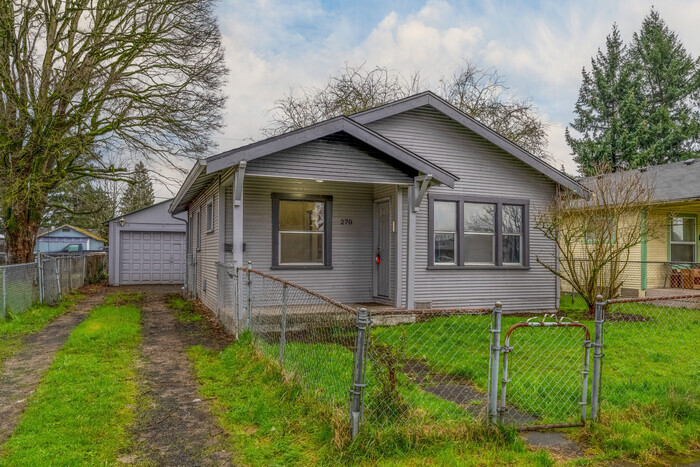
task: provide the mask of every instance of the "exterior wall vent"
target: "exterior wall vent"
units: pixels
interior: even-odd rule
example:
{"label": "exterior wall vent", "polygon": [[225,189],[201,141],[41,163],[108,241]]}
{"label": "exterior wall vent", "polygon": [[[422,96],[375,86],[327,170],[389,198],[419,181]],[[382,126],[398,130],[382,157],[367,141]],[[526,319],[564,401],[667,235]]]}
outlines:
{"label": "exterior wall vent", "polygon": [[432,301],[415,301],[415,308],[420,310],[427,309],[432,309]]}
{"label": "exterior wall vent", "polygon": [[207,286],[207,282],[206,278],[203,278],[202,285],[202,291],[205,292],[206,292]]}

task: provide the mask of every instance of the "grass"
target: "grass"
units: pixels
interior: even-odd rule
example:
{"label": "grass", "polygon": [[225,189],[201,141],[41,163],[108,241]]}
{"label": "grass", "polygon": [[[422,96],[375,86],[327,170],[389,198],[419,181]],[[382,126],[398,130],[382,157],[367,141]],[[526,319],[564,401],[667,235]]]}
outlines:
{"label": "grass", "polygon": [[32,396],[19,424],[11,437],[2,447],[0,465],[76,465],[115,464],[118,454],[131,442],[127,428],[133,420],[137,394],[136,362],[140,337],[140,311],[133,302],[139,296],[119,294],[106,300],[111,303],[94,308],[87,319],[74,329],[65,345],[57,354],[55,360]]}
{"label": "grass", "polygon": [[63,300],[57,306],[37,305],[32,307],[24,313],[18,314],[8,314],[8,320],[0,320],[0,369],[2,366],[2,362],[20,350],[22,346],[22,339],[27,336],[37,332],[44,328],[48,323],[57,317],[69,311],[72,306],[85,296],[74,293],[65,295]]}
{"label": "grass", "polygon": [[[636,321],[611,321],[606,324],[601,396],[602,422],[582,430],[571,430],[572,435],[592,446],[599,459],[627,458],[646,462],[668,455],[697,453],[700,448],[700,371],[697,355],[688,344],[700,341],[700,311],[685,309],[672,309],[641,304],[627,304],[614,307],[608,311],[622,317],[634,317]],[[510,343],[514,350],[510,353],[508,401],[527,413],[538,415],[543,423],[577,421],[580,412],[582,352],[583,333],[571,329],[521,329],[514,331]],[[473,381],[482,391],[486,390],[488,378],[489,319],[483,316],[457,316],[446,318],[436,318],[422,323],[373,329],[374,340],[394,349],[405,358],[420,359],[436,371]],[[570,303],[570,297],[564,297],[569,304],[566,315],[578,319],[593,331],[594,325],[583,301]],[[504,316],[502,326],[504,330],[525,318]]]}
{"label": "grass", "polygon": [[[221,352],[208,351],[200,347],[191,348],[188,353],[194,364],[202,395],[211,400],[220,426],[230,435],[232,450],[240,454],[242,463],[249,465],[357,465],[361,464],[386,465],[453,464],[471,465],[553,465],[545,451],[530,452],[511,430],[495,431],[468,422],[448,427],[426,423],[424,418],[411,419],[400,425],[366,427],[358,438],[351,442],[349,438],[347,408],[334,406],[327,401],[339,399],[341,395],[307,390],[299,380],[282,371],[277,362],[252,345],[250,335],[244,335],[242,339]],[[329,383],[339,374],[335,368],[317,360],[319,378],[332,388],[337,385]],[[300,350],[290,343],[285,357],[291,363]],[[319,344],[318,350],[329,350],[333,345]],[[342,398],[347,401],[347,386],[344,379],[345,393]]]}
{"label": "grass", "polygon": [[194,303],[183,298],[178,294],[170,294],[168,297],[168,306],[174,311],[176,319],[181,323],[190,323],[199,321],[202,319],[202,315],[198,314],[195,310]]}

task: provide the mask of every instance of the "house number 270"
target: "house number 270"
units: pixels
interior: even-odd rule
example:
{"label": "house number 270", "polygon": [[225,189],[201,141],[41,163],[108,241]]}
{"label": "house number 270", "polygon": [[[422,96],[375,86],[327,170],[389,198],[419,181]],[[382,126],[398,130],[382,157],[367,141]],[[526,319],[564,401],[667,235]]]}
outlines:
{"label": "house number 270", "polygon": [[352,219],[348,218],[344,218],[340,220],[341,225],[352,225],[353,221]]}

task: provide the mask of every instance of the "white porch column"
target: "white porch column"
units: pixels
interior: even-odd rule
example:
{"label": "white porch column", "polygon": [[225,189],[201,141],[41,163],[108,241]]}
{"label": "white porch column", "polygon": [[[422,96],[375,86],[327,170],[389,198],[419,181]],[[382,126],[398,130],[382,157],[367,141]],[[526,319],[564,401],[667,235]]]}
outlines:
{"label": "white porch column", "polygon": [[406,268],[406,308],[410,310],[415,308],[415,296],[414,292],[415,280],[415,247],[416,225],[416,219],[415,204],[417,189],[415,182],[414,185],[408,187],[407,218],[408,220],[406,254],[407,259]]}
{"label": "white porch column", "polygon": [[234,177],[233,196],[233,214],[232,218],[233,222],[233,258],[239,266],[244,266],[243,257],[243,188],[245,173],[246,161],[241,161],[238,168],[235,173]]}

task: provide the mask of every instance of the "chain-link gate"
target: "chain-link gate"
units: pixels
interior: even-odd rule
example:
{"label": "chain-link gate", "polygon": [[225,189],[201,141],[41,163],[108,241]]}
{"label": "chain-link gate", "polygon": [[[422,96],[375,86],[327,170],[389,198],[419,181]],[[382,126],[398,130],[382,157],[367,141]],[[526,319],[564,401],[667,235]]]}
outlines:
{"label": "chain-link gate", "polygon": [[[555,320],[549,322],[546,314],[544,318],[533,318],[512,325],[505,333],[504,345],[498,349],[502,355],[502,377],[500,383],[500,400],[498,408],[498,418],[501,423],[514,425],[521,429],[547,428],[580,426],[585,423],[588,399],[588,381],[591,340],[590,332],[584,324],[561,317],[550,316]],[[495,380],[493,386],[497,387]]]}

